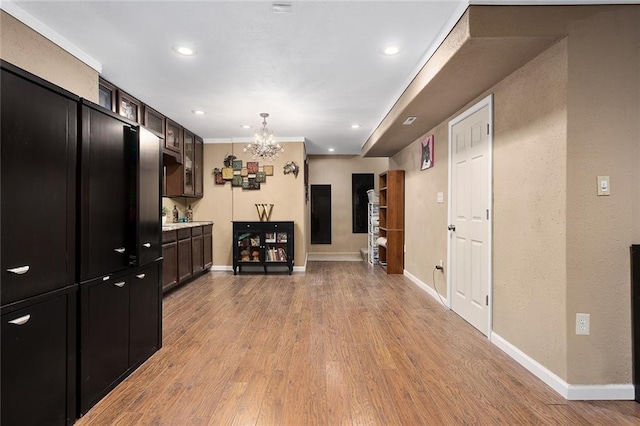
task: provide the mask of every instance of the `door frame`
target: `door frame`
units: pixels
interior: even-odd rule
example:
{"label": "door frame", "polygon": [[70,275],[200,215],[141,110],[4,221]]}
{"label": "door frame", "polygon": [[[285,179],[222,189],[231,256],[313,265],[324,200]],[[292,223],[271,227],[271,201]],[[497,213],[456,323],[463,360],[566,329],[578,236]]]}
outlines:
{"label": "door frame", "polygon": [[[488,106],[489,111],[488,157],[489,183],[487,204],[489,212],[487,243],[489,248],[488,255],[488,304],[487,308],[488,314],[488,321],[487,336],[490,341],[493,327],[492,317],[493,307],[493,284],[492,280],[493,276],[492,272],[493,256],[493,243],[492,239],[493,231],[493,114],[493,94],[490,94],[483,99],[479,101],[449,121],[448,126],[448,203],[447,224],[453,223],[452,212],[452,179],[453,157],[453,135],[452,130],[454,126],[483,108]],[[446,275],[447,279],[447,306],[452,310],[452,268],[451,261],[452,241],[453,233],[447,230],[447,271]]]}

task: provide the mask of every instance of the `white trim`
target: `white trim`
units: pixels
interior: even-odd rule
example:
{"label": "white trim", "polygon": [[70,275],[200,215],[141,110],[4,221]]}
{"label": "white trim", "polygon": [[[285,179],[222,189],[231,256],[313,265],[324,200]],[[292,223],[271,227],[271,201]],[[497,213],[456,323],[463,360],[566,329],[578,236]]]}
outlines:
{"label": "white trim", "polygon": [[502,6],[507,5],[549,5],[553,6],[570,5],[579,5],[624,4],[637,4],[638,0],[520,0],[516,1],[506,0],[469,0],[468,5],[498,5]]}
{"label": "white trim", "polygon": [[440,295],[439,297],[437,291],[410,273],[405,269],[403,272],[403,274],[424,291],[431,296],[440,304],[440,297],[442,298],[442,302],[444,302],[446,309],[450,309],[448,301],[445,296]]}
{"label": "white trim", "polygon": [[310,261],[363,261],[360,252],[318,252],[314,253],[310,252],[307,254],[309,262]]}
{"label": "white trim", "polygon": [[102,73],[102,64],[91,56],[82,50],[41,21],[31,15],[10,0],[2,0],[0,3],[0,8],[30,28],[43,36],[99,73]]}
{"label": "white trim", "polygon": [[[479,111],[485,107],[488,107],[488,120],[489,124],[488,147],[488,185],[489,183],[487,204],[489,212],[487,243],[489,248],[488,259],[488,287],[487,289],[489,302],[487,309],[488,318],[487,329],[487,336],[491,336],[493,321],[492,313],[493,311],[492,297],[493,291],[492,280],[493,250],[492,238],[493,232],[493,161],[493,94],[490,94],[449,121],[448,126],[448,214],[447,224],[452,224],[451,212],[452,208],[452,181],[453,139],[452,130],[454,126],[473,114]],[[452,231],[448,231],[447,246],[447,294],[452,295],[452,282],[451,273],[453,266],[451,262],[452,239],[453,235]],[[452,299],[448,301],[450,310],[452,306]]]}
{"label": "white trim", "polygon": [[212,271],[220,271],[227,272],[227,271],[231,272],[233,271],[233,267],[230,265],[214,265],[210,267],[211,272]]}
{"label": "white trim", "polygon": [[293,271],[294,272],[306,272],[306,265],[304,266],[294,266]]}
{"label": "white trim", "polygon": [[570,385],[558,376],[500,336],[496,332],[491,332],[490,339],[492,343],[529,371],[563,397],[568,400],[632,400],[636,397],[633,384],[613,384],[591,385]]}

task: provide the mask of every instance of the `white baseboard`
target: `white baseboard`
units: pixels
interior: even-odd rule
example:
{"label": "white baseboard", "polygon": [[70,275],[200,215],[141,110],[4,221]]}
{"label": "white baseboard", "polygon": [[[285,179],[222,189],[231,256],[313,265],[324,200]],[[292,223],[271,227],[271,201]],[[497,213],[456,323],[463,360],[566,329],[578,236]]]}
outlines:
{"label": "white baseboard", "polygon": [[311,261],[362,261],[362,258],[359,252],[342,252],[324,253],[318,252],[320,253],[308,253],[308,260]]}
{"label": "white baseboard", "polygon": [[490,337],[491,342],[528,370],[563,397],[568,400],[632,400],[636,397],[633,384],[613,384],[591,385],[570,385],[545,367],[500,336],[494,332],[491,332]]}
{"label": "white baseboard", "polygon": [[[436,290],[426,284],[410,273],[404,269],[403,274],[428,294],[438,301],[440,304],[440,299],[438,294]],[[447,309],[450,309],[448,301],[444,296],[440,295],[444,304]]]}
{"label": "white baseboard", "polygon": [[233,267],[230,265],[214,265],[209,268],[212,271],[221,271],[225,272],[230,271],[232,272],[233,271]]}

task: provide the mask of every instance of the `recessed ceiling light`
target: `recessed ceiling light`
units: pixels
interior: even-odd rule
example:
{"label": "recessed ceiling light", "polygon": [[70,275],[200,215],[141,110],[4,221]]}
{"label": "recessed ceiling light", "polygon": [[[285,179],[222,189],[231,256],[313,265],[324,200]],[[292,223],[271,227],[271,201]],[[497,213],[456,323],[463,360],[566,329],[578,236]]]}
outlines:
{"label": "recessed ceiling light", "polygon": [[192,114],[193,113],[197,115],[204,115],[205,113],[204,111],[200,110],[192,110]]}
{"label": "recessed ceiling light", "polygon": [[352,123],[351,128],[354,129],[360,128],[360,125],[358,124],[353,124]]}
{"label": "recessed ceiling light", "polygon": [[241,127],[245,129],[249,129],[252,127],[249,125],[242,125]]}
{"label": "recessed ceiling light", "polygon": [[192,56],[196,54],[195,49],[186,46],[180,45],[175,45],[171,47],[174,51],[184,56]]}
{"label": "recessed ceiling light", "polygon": [[329,152],[333,152],[336,150],[333,148],[329,148],[328,150]]}
{"label": "recessed ceiling light", "polygon": [[390,46],[383,48],[381,51],[382,54],[389,56],[395,55],[399,53],[400,52],[400,48],[396,46]]}

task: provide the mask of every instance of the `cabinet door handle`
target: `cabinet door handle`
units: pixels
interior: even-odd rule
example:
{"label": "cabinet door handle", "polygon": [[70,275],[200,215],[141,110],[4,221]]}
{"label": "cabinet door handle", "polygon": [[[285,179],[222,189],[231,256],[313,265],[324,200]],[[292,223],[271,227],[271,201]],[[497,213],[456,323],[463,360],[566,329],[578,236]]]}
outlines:
{"label": "cabinet door handle", "polygon": [[10,321],[8,322],[15,325],[23,325],[28,322],[30,318],[30,314],[28,314],[26,315]]}
{"label": "cabinet door handle", "polygon": [[30,267],[27,265],[28,266],[23,266],[9,269],[6,271],[15,274],[20,275],[24,274],[29,271]]}
{"label": "cabinet door handle", "polygon": [[124,247],[118,248],[114,249],[114,251],[115,251],[122,254],[123,253],[124,253],[126,249]]}
{"label": "cabinet door handle", "polygon": [[145,243],[142,245],[146,248],[150,248],[151,247],[151,243],[147,243],[149,242]]}
{"label": "cabinet door handle", "polygon": [[114,285],[121,288],[124,287],[125,283],[126,282],[122,281],[120,282],[114,283]]}
{"label": "cabinet door handle", "polygon": [[104,281],[108,281],[110,278],[110,276],[106,276],[101,279]]}
{"label": "cabinet door handle", "polygon": [[147,274],[141,273],[143,274],[137,274],[136,277],[140,279],[144,279],[146,275]]}

